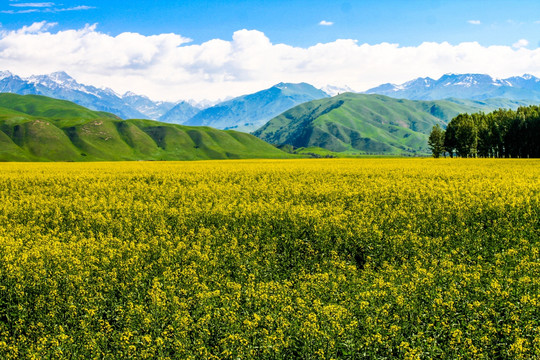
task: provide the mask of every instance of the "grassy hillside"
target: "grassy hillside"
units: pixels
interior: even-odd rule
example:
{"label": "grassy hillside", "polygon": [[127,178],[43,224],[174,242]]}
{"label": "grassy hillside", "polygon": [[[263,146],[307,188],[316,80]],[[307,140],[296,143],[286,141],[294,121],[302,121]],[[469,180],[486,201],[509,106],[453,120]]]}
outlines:
{"label": "grassy hillside", "polygon": [[232,131],[225,131],[204,127],[192,127],[169,124],[148,120],[122,120],[114,115],[102,112],[96,112],[66,101],[31,95],[0,94],[0,161],[85,161],[108,160],[182,160],[248,158],[284,158],[292,156],[251,135]]}
{"label": "grassy hillside", "polygon": [[258,137],[270,143],[280,145],[290,144],[296,148],[311,147],[319,147],[335,152],[353,154],[406,154],[427,153],[427,137],[433,125],[438,124],[443,125],[460,112],[472,112],[490,109],[490,105],[470,102],[460,104],[448,101],[414,101],[392,98],[380,95],[373,95],[346,93],[332,98],[313,101],[299,105],[275,118],[254,133]]}

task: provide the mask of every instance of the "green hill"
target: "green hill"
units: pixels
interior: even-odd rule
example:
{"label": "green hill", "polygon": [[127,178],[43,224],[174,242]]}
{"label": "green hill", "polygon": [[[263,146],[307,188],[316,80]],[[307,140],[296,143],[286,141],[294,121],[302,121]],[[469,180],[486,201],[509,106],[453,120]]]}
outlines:
{"label": "green hill", "polygon": [[268,144],[252,135],[233,131],[226,131],[205,127],[191,127],[146,120],[123,120],[109,113],[92,111],[71,102],[33,95],[0,94],[0,161],[89,161],[112,160],[179,160],[253,158],[284,158],[292,156]]}
{"label": "green hill", "polygon": [[427,137],[434,124],[444,125],[459,113],[466,112],[489,111],[494,106],[490,103],[465,102],[461,104],[449,101],[416,101],[397,99],[379,95],[345,93],[332,98],[312,101],[297,106],[274,118],[254,133],[255,136],[275,145],[291,145],[296,148],[304,148],[317,147],[340,153],[351,154],[386,154],[390,155],[427,154]]}

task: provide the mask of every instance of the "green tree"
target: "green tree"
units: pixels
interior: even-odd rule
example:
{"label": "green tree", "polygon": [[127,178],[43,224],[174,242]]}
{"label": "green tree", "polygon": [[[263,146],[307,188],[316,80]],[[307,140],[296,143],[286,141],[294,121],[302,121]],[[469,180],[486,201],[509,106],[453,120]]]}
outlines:
{"label": "green tree", "polygon": [[519,107],[516,111],[507,109],[500,109],[488,114],[478,113],[470,115],[466,114],[460,114],[451,120],[444,133],[444,148],[451,156],[455,155],[463,157],[510,157],[515,158],[540,157],[540,107],[536,106]]}
{"label": "green tree", "polygon": [[461,115],[461,114],[457,116],[462,120],[458,122],[459,125],[456,132],[456,136],[457,142],[456,149],[460,157],[476,157],[477,147],[477,131],[474,120],[473,116],[467,114]]}
{"label": "green tree", "polygon": [[428,145],[431,151],[434,158],[439,158],[441,154],[443,154],[445,150],[444,149],[445,132],[442,129],[438,123],[437,125],[433,126],[432,130],[428,139]]}
{"label": "green tree", "polygon": [[454,154],[456,147],[457,141],[456,137],[456,133],[457,127],[455,118],[450,121],[450,122],[447,126],[444,136],[444,147],[445,149],[449,154],[451,158],[455,155]]}

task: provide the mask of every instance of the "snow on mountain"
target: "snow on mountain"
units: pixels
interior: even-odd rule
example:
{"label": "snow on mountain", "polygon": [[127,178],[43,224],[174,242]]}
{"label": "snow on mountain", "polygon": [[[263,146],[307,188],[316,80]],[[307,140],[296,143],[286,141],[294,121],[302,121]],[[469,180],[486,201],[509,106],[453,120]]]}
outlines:
{"label": "snow on mountain", "polygon": [[127,92],[121,96],[124,102],[143,114],[147,117],[151,119],[158,120],[162,116],[173,108],[177,104],[172,102],[157,101],[153,101],[145,96],[136,94],[132,92]]}
{"label": "snow on mountain", "polygon": [[223,102],[227,101],[233,98],[229,96],[223,99],[213,100],[204,99],[199,101],[193,99],[185,100],[185,102],[198,109],[201,110],[214,106],[222,102]]}
{"label": "snow on mountain", "polygon": [[34,75],[24,78],[15,75],[8,71],[0,71],[0,92],[9,92],[24,95],[28,94],[41,95],[71,101],[78,104],[93,110],[111,112],[123,118],[147,118],[156,119],[174,106],[174,103],[154,102],[145,97],[146,101],[143,106],[134,106],[127,101],[113,90],[109,88],[99,88],[94,86],[81,84],[68,74],[62,71],[53,73],[46,75]]}
{"label": "snow on mountain", "polygon": [[348,86],[346,85],[342,86],[328,85],[327,85],[319,89],[321,90],[327,94],[332,97],[338,95],[342,93],[351,92],[356,92]]}
{"label": "snow on mountain", "polygon": [[528,74],[521,76],[513,77],[505,79],[497,79],[485,74],[445,74],[437,80],[429,78],[419,78],[400,84],[384,84],[366,91],[365,93],[369,93],[385,95],[398,98],[402,98],[414,100],[435,100],[449,98],[458,98],[478,100],[493,98],[506,98],[512,100],[540,100],[540,79]]}
{"label": "snow on mountain", "polygon": [[[192,125],[210,125],[223,128],[234,128],[240,130],[252,130],[274,113],[308,100],[355,91],[348,86],[327,85],[317,90],[309,84],[298,84],[280,83],[271,88],[257,93],[235,98],[228,97],[223,100],[213,101],[206,100],[200,101],[189,100],[174,102],[153,101],[147,97],[130,92],[120,95],[111,89],[82,84],[63,71],[56,72],[46,75],[34,75],[24,78],[7,71],[0,71],[0,92],[10,92],[23,95],[28,94],[42,95],[70,101],[94,110],[110,112],[124,118],[135,118],[162,119],[173,122],[185,122]],[[502,79],[497,79],[485,74],[445,74],[436,80],[428,77],[414,79],[401,84],[383,84],[364,92],[414,100],[434,100],[450,98],[481,100],[492,98],[500,98],[512,100],[526,100],[540,102],[540,79],[530,74]],[[245,107],[252,102],[257,105]]]}
{"label": "snow on mountain", "polygon": [[0,80],[2,80],[2,79],[11,77],[14,75],[9,71],[0,71]]}

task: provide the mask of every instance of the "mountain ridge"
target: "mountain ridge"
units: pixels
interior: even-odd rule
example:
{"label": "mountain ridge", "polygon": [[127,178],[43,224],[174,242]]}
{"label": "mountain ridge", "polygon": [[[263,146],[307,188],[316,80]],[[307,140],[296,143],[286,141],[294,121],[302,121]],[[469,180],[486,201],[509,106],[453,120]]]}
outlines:
{"label": "mountain ridge", "polygon": [[[311,101],[297,106],[272,119],[262,127],[255,131],[254,135],[278,147],[291,146],[298,148],[322,148],[333,152],[351,154],[428,155],[427,141],[428,135],[434,125],[443,126],[460,113],[492,110],[498,107],[502,100],[476,101],[459,99],[460,103],[446,100],[426,101],[399,99],[377,94],[366,94],[346,93],[331,98]],[[508,106],[518,107],[520,103],[507,102]]]}
{"label": "mountain ridge", "polygon": [[[9,71],[0,71],[0,93],[13,93],[21,95],[41,95],[71,101],[96,111],[104,111],[113,113],[124,119],[133,118],[145,118],[172,123],[183,124],[205,109],[218,106],[225,107],[240,98],[247,99],[252,98],[267,89],[233,98],[225,96],[226,100],[214,101],[205,100],[197,102],[193,100],[181,100],[176,102],[154,101],[145,96],[129,91],[121,95],[108,88],[100,88],[80,83],[64,71],[60,71],[45,75],[34,75],[23,77],[14,74]],[[287,94],[291,99],[288,105],[276,104],[276,110],[261,118],[267,120],[283,111],[301,102],[331,95],[323,90],[315,88],[308,84],[290,84],[291,85],[306,85],[312,88],[305,92],[312,95]],[[244,125],[233,122],[225,125],[220,128],[233,128],[240,129]],[[251,115],[245,114],[244,123],[254,122]],[[335,91],[339,92],[342,88],[327,86],[328,92]],[[278,83],[271,88],[279,88],[287,85],[287,83]],[[257,113],[258,105],[253,105],[249,111]],[[257,121],[263,121],[257,118],[254,129],[260,125]],[[313,95],[316,91],[318,95]]]}
{"label": "mountain ridge", "polygon": [[521,76],[515,76],[504,79],[497,79],[485,74],[474,74],[445,74],[436,80],[429,77],[420,77],[401,84],[386,83],[363,92],[367,94],[377,94],[384,95],[396,98],[402,98],[412,100],[440,100],[448,98],[457,98],[475,100],[482,100],[496,98],[505,98],[511,100],[527,100],[530,102],[540,101],[540,79],[532,75],[528,74]]}
{"label": "mountain ridge", "polygon": [[145,117],[146,115],[125,103],[119,94],[110,89],[102,89],[89,85],[84,85],[79,83],[65,72],[57,72],[46,75],[34,75],[24,78],[7,71],[5,71],[0,79],[0,93],[12,93],[22,95],[40,95],[70,101],[91,109],[97,111],[105,111],[113,113],[123,118],[138,117]]}
{"label": "mountain ridge", "polygon": [[301,103],[312,100],[328,97],[329,95],[323,91],[305,83],[291,84],[293,83],[279,83],[271,87],[254,93],[241,96],[232,99],[203,110],[190,119],[185,122],[185,125],[198,126],[209,126],[221,129],[232,129],[240,131],[251,131],[255,130],[272,118],[293,107]]}

